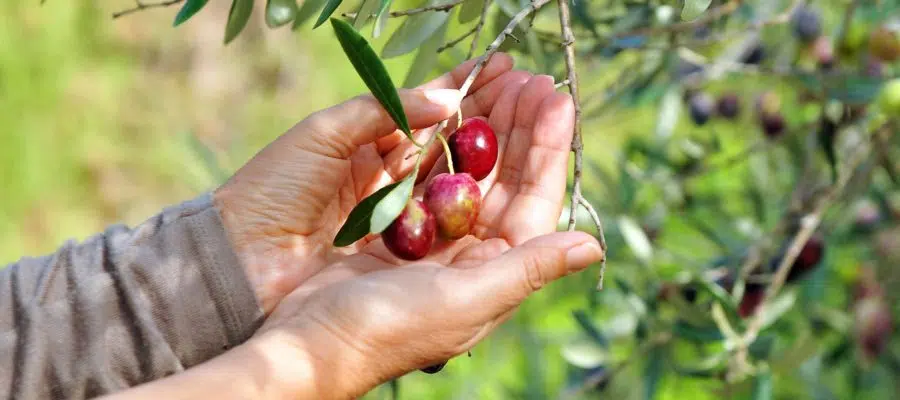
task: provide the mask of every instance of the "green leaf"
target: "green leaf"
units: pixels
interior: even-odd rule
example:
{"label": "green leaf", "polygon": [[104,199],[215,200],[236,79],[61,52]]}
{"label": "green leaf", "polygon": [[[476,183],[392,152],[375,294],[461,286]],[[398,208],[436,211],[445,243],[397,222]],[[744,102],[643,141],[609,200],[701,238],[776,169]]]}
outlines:
{"label": "green leaf", "polygon": [[684,21],[691,21],[702,15],[709,7],[712,1],[710,0],[685,0],[684,5],[681,16]]}
{"label": "green leaf", "polygon": [[795,291],[788,291],[774,299],[766,306],[765,313],[762,318],[761,330],[771,325],[779,319],[779,318],[790,310],[796,302],[797,296]]}
{"label": "green leaf", "polygon": [[818,140],[827,161],[830,167],[832,178],[832,183],[837,182],[838,177],[837,158],[835,147],[835,141],[837,134],[837,125],[827,117],[823,115],[821,119],[818,131]]}
{"label": "green leaf", "polygon": [[618,219],[619,228],[626,242],[636,258],[646,263],[650,262],[653,256],[653,249],[650,241],[643,230],[637,222],[627,216],[623,215]]}
{"label": "green leaf", "polygon": [[363,27],[368,20],[373,15],[381,8],[382,4],[382,0],[364,0],[357,12],[356,16],[353,22],[353,27],[358,30]]}
{"label": "green leaf", "polygon": [[371,233],[380,233],[386,229],[401,213],[406,206],[412,194],[416,178],[418,174],[418,167],[383,198],[378,203],[374,208],[372,214],[370,221],[370,229]]}
{"label": "green leaf", "polygon": [[729,315],[734,318],[739,318],[738,315],[737,309],[731,296],[719,285],[708,281],[704,279],[699,279],[697,282],[700,288],[710,294],[716,302],[720,304]]}
{"label": "green leaf", "polygon": [[349,245],[364,237],[371,232],[371,218],[374,210],[380,201],[392,192],[397,187],[403,183],[403,181],[393,183],[382,188],[360,202],[350,213],[346,221],[337,234],[333,242],[334,246],[341,247]]}
{"label": "green leaf", "polygon": [[[445,12],[427,12],[410,16],[403,23],[393,34],[388,40],[383,49],[381,55],[385,58],[391,58],[403,55],[411,52],[417,49],[444,25],[449,17],[449,13]],[[434,1],[428,3],[431,5]]]}
{"label": "green leaf", "polygon": [[423,43],[411,65],[403,85],[406,88],[412,88],[423,82],[427,78],[428,74],[434,67],[437,63],[439,55],[437,49],[443,45],[449,21],[443,24],[427,41]]}
{"label": "green leaf", "polygon": [[479,17],[483,9],[485,0],[467,0],[460,6],[460,10],[458,16],[458,21],[461,23],[466,23],[474,20]]}
{"label": "green leaf", "polygon": [[659,386],[659,382],[663,375],[664,350],[660,348],[655,348],[649,352],[647,362],[644,369],[644,400],[651,400],[655,398]]}
{"label": "green leaf", "polygon": [[375,23],[373,29],[373,37],[378,38],[384,30],[387,24],[389,17],[389,10],[393,0],[381,0],[382,2],[377,14]]}
{"label": "green leaf", "polygon": [[724,339],[724,337],[719,329],[715,326],[703,327],[697,327],[679,318],[673,326],[673,333],[677,336],[692,341],[701,343],[719,341]]}
{"label": "green leaf", "polygon": [[282,26],[292,21],[296,17],[298,9],[295,0],[268,0],[266,6],[265,13],[266,15],[265,20],[268,27],[275,28]]}
{"label": "green leaf", "polygon": [[187,0],[182,7],[176,16],[174,21],[173,26],[178,26],[186,21],[192,17],[204,7],[208,2],[208,0]]}
{"label": "green leaf", "polygon": [[755,380],[752,398],[754,400],[772,400],[773,396],[773,388],[772,375],[770,370],[766,369],[757,374]]}
{"label": "green leaf", "polygon": [[407,118],[395,86],[390,77],[384,65],[377,55],[364,38],[346,22],[332,18],[331,22],[340,43],[343,49],[359,75],[363,80],[374,96],[382,105],[400,129],[412,140],[412,135]]}
{"label": "green leaf", "polygon": [[605,364],[609,358],[609,352],[593,340],[582,337],[564,344],[561,348],[561,357],[570,364],[583,369],[589,369],[599,367]]}
{"label": "green leaf", "polygon": [[234,0],[231,5],[231,7],[226,25],[224,43],[227,44],[231,42],[245,27],[252,13],[253,7],[253,0]]}
{"label": "green leaf", "polygon": [[188,146],[201,160],[205,168],[212,178],[218,183],[224,183],[229,177],[228,173],[223,169],[218,161],[216,156],[213,151],[194,134],[188,131],[185,136]]}
{"label": "green leaf", "polygon": [[656,133],[657,138],[663,139],[667,139],[671,137],[677,124],[681,108],[682,98],[680,87],[676,85],[672,85],[666,92],[661,101],[657,120]]}
{"label": "green leaf", "polygon": [[313,29],[318,27],[331,17],[331,16],[340,5],[343,0],[328,0],[328,4],[327,2],[313,27]]}
{"label": "green leaf", "polygon": [[327,0],[303,0],[302,4],[294,19],[292,30],[296,30],[304,23],[318,12],[325,4]]}
{"label": "green leaf", "polygon": [[599,345],[604,348],[608,348],[609,342],[605,336],[596,326],[584,310],[573,311],[573,316],[583,331]]}

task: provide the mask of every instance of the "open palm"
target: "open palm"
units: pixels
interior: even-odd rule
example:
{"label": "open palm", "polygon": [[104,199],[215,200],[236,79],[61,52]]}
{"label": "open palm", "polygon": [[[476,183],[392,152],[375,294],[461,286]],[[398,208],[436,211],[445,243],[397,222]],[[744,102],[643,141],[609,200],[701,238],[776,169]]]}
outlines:
{"label": "open palm", "polygon": [[[215,193],[225,226],[267,314],[283,297],[336,261],[358,252],[395,264],[399,262],[388,253],[379,239],[365,240],[346,248],[333,248],[331,241],[354,205],[377,189],[410,173],[416,158],[409,157],[418,149],[402,136],[380,105],[370,96],[362,96],[308,117],[259,153]],[[474,236],[454,243],[438,243],[429,258],[447,263],[473,242],[499,237],[506,246],[513,246],[554,229],[563,201],[566,167],[574,113],[569,96],[554,91],[552,78],[512,70],[512,59],[499,53],[487,65],[460,106],[464,117],[485,116],[498,135],[500,149],[499,167],[480,183],[485,199]],[[401,91],[401,99],[420,142],[434,133],[430,127],[454,114],[459,102],[457,90],[433,90],[459,87],[473,66],[471,61],[415,90]],[[420,171],[419,182],[445,168],[439,147],[433,146],[427,153]]]}

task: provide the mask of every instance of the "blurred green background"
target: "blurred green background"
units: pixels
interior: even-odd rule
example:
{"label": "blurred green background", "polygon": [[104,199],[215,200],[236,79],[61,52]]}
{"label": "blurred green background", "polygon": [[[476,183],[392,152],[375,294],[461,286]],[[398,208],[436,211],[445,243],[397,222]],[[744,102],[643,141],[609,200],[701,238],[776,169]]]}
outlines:
{"label": "blurred green background", "polygon": [[[270,30],[263,25],[264,2],[258,2],[249,26],[231,45],[222,46],[222,31],[230,4],[215,1],[182,27],[170,27],[178,7],[149,10],[114,20],[110,14],[133,5],[129,1],[79,0],[67,3],[3,2],[0,6],[0,183],[0,265],[52,251],[67,239],[82,239],[113,223],[137,224],[164,206],[186,200],[217,186],[217,167],[229,174],[266,144],[308,114],[366,91],[328,29]],[[779,216],[793,182],[791,151],[778,147],[745,163],[686,182],[664,176],[633,174],[634,198],[621,199],[621,179],[600,172],[638,170],[652,162],[647,154],[621,163],[622,144],[657,132],[658,105],[667,88],[662,85],[639,99],[589,120],[584,127],[586,155],[592,165],[586,172],[585,191],[607,221],[613,259],[605,292],[593,292],[598,268],[559,281],[525,303],[518,314],[466,357],[455,358],[440,375],[411,374],[398,381],[403,399],[446,399],[557,398],[573,380],[573,365],[616,364],[635,356],[636,362],[616,374],[602,398],[642,398],[648,373],[640,343],[628,339],[641,329],[655,331],[642,316],[646,305],[611,280],[649,282],[675,279],[681,271],[700,271],[729,247],[758,238]],[[773,363],[779,398],[849,398],[847,393],[869,393],[861,398],[894,398],[893,372],[884,365],[867,371],[869,386],[849,390],[841,368],[823,370],[821,359],[836,340],[823,339],[810,350],[801,347],[809,332],[796,326],[808,314],[842,308],[848,297],[841,283],[854,277],[859,264],[878,258],[868,246],[838,230],[820,273],[798,289],[804,305],[789,313],[777,349],[783,352],[781,359],[819,357],[816,364]],[[759,141],[759,131],[748,115],[752,96],[765,88],[781,92],[789,125],[795,128],[818,118],[818,108],[798,104],[794,87],[778,77],[754,77],[750,79],[724,79],[706,86],[713,94],[726,89],[741,92],[746,115],[737,123],[715,121],[701,128],[692,129],[684,109],[672,129],[675,159],[696,151],[696,141],[720,140],[711,159],[726,160]],[[598,90],[615,82],[643,56],[626,52],[612,60],[582,60],[581,79],[589,112],[595,108]],[[726,395],[718,382],[669,373],[658,383],[657,399],[714,399]],[[604,335],[617,341],[608,354],[585,342],[572,310],[580,310],[602,327]],[[685,188],[701,199],[715,198],[717,206],[687,215],[674,208],[659,207],[662,198],[683,197]],[[654,241],[652,263],[625,237],[635,224],[663,232]],[[414,54],[385,60],[395,81],[402,82]],[[463,60],[460,51],[443,53],[436,75]],[[665,357],[675,361],[698,350],[683,343],[668,349]],[[809,381],[831,379],[832,397],[818,397]],[[751,198],[745,186],[752,179],[761,187],[762,200]],[[775,43],[788,34],[785,27],[775,27],[765,33]],[[522,58],[519,67],[545,73],[532,58]],[[848,202],[828,215],[835,220],[851,209]],[[371,392],[370,398],[389,398],[390,386]],[[660,310],[650,323],[671,317],[675,310]],[[548,56],[555,76],[562,76],[559,60]],[[758,205],[771,211],[758,219],[750,217]],[[836,25],[841,15],[828,13],[825,24]],[[726,232],[725,246],[709,231]],[[372,44],[379,49],[389,35],[383,35]],[[464,30],[452,24],[450,38]],[[396,1],[395,10],[413,2]],[[824,310],[809,308],[820,301]],[[876,174],[875,183],[888,180]]]}

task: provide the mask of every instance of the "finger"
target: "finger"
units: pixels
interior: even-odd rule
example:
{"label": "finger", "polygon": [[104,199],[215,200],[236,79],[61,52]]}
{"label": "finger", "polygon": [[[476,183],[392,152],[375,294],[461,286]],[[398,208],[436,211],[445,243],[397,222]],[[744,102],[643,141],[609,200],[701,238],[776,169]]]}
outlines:
{"label": "finger", "polygon": [[[490,81],[513,68],[514,60],[509,54],[497,52],[488,61],[471,86],[469,92],[474,92]],[[463,63],[450,72],[420,86],[423,89],[454,88],[460,88],[474,67],[477,60],[473,59]]]}
{"label": "finger", "polygon": [[[371,94],[356,97],[336,106],[314,113],[288,132],[288,141],[299,148],[318,154],[340,159],[348,159],[359,146],[373,142],[378,138],[393,133],[397,128],[396,124],[381,104]],[[433,125],[452,116],[458,110],[462,96],[457,89],[414,90],[400,90],[399,96],[411,129],[422,129]]]}
{"label": "finger", "polygon": [[[497,78],[503,76],[512,69],[514,62],[512,57],[504,53],[496,53],[487,63],[469,89],[469,93],[476,93],[485,85],[491,83]],[[424,90],[435,89],[458,89],[472,70],[477,60],[470,60],[458,66],[454,70],[416,88]],[[402,133],[398,131],[378,139],[377,144],[381,154],[386,154],[405,139]],[[469,114],[466,109],[466,104],[464,100],[463,107],[464,116]],[[478,115],[488,115],[486,114],[474,114]]]}
{"label": "finger", "polygon": [[533,239],[522,245],[512,248],[501,256],[484,263],[479,267],[459,272],[454,286],[460,289],[458,299],[468,305],[477,320],[491,320],[515,308],[530,295],[551,282],[564,276],[584,269],[591,264],[602,260],[603,253],[596,239],[586,233],[574,231],[575,232],[557,232]]}
{"label": "finger", "polygon": [[523,162],[531,145],[532,139],[532,133],[537,117],[539,109],[545,98],[554,93],[555,89],[552,77],[545,75],[539,75],[531,78],[522,89],[516,108],[513,128],[509,134],[497,138],[504,150],[503,162],[498,177],[498,183],[512,185],[517,185],[522,176],[523,168]]}
{"label": "finger", "polygon": [[[542,104],[535,123],[530,146],[525,157],[521,163],[524,167],[512,201],[509,205],[502,219],[500,230],[503,236],[514,246],[538,236],[555,231],[562,208],[565,194],[567,168],[574,128],[575,111],[571,96],[567,94],[557,92],[546,98]],[[539,214],[530,210],[543,210]]]}

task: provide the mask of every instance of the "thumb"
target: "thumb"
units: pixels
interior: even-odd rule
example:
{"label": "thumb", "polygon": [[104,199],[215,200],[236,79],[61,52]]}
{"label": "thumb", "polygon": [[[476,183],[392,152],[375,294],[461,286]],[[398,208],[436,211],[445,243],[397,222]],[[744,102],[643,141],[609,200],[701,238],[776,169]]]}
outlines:
{"label": "thumb", "polygon": [[474,269],[460,271],[468,282],[461,283],[467,288],[469,309],[487,313],[483,318],[492,318],[514,309],[530,295],[549,283],[564,276],[584,269],[591,264],[602,260],[604,255],[597,240],[587,233],[577,232],[558,232],[537,237],[509,250],[500,256]]}
{"label": "thumb", "polygon": [[[293,136],[292,141],[300,148],[331,157],[346,159],[355,152],[358,147],[376,140],[397,130],[397,126],[380,102],[371,95],[362,95],[330,108],[314,113],[295,127],[289,135]],[[399,97],[412,130],[430,127],[452,116],[459,109],[462,98],[461,91],[454,89],[405,89],[399,91]]]}

